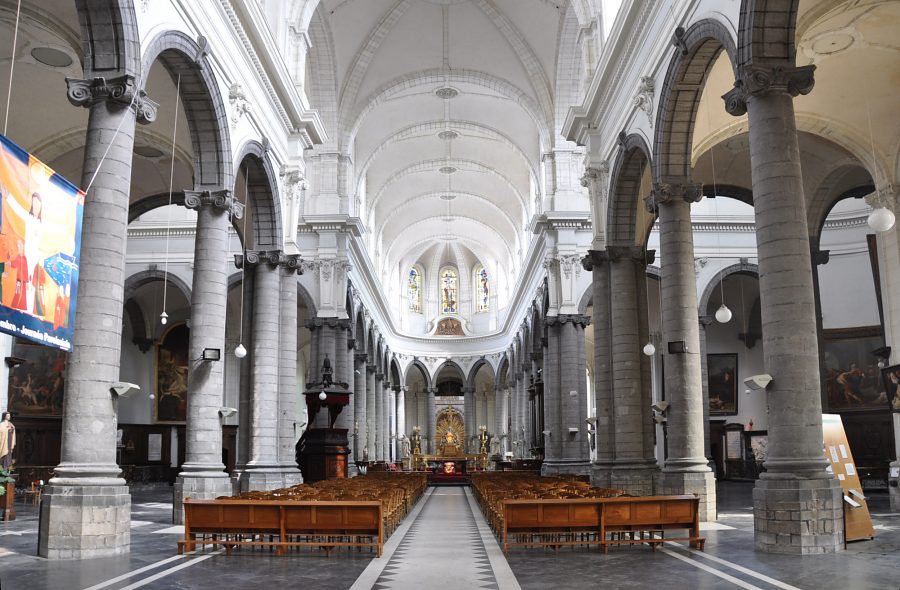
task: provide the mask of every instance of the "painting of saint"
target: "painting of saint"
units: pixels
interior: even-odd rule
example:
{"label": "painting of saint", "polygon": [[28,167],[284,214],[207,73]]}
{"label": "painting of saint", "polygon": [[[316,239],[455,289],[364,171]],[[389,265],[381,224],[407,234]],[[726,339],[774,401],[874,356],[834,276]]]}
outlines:
{"label": "painting of saint", "polygon": [[708,354],[707,358],[709,403],[709,414],[714,415],[733,415],[737,413],[737,354]]}
{"label": "painting of saint", "polygon": [[171,328],[163,338],[161,343],[157,348],[156,411],[156,418],[158,422],[186,422],[189,329],[184,323]]}
{"label": "painting of saint", "polygon": [[45,416],[62,416],[67,353],[56,349],[38,345],[26,344],[22,341],[16,341],[13,350],[13,356],[25,361],[10,370],[8,386],[10,411],[18,415]]}

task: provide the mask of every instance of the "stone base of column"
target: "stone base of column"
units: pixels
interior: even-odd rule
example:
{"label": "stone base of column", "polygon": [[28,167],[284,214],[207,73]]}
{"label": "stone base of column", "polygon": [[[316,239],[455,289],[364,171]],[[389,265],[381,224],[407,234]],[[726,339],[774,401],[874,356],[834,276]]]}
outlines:
{"label": "stone base of column", "polygon": [[233,496],[234,488],[231,478],[223,472],[215,476],[208,477],[189,474],[181,474],[177,476],[173,491],[173,524],[184,524],[183,502],[186,497],[197,500],[205,500],[214,499],[221,496]]}
{"label": "stone base of column", "polygon": [[[890,508],[892,512],[900,512],[900,477],[889,477],[889,486]],[[900,461],[894,461],[889,464],[889,473],[893,472],[896,473],[900,472],[895,470],[900,470]]]}
{"label": "stone base of column", "polygon": [[595,462],[591,465],[590,480],[592,486],[602,488],[611,488],[612,464],[606,463]]}
{"label": "stone base of column", "polygon": [[754,507],[755,548],[763,552],[802,555],[832,553],[844,550],[842,493],[839,481],[835,479],[766,479],[757,480],[753,491]]}
{"label": "stone base of column", "polygon": [[38,555],[50,559],[83,559],[114,556],[128,553],[130,549],[131,499],[127,485],[104,485],[98,486],[49,484],[44,491],[41,500]]}
{"label": "stone base of column", "polygon": [[713,473],[708,471],[702,472],[691,472],[661,471],[658,478],[655,493],[659,495],[674,495],[695,494],[700,497],[700,522],[711,522],[717,519],[715,478]]}
{"label": "stone base of column", "polygon": [[242,472],[240,479],[240,492],[257,491],[268,491],[284,487],[284,475],[280,468],[276,467],[256,468],[249,466]]}
{"label": "stone base of column", "polygon": [[295,467],[284,467],[282,473],[284,487],[291,487],[303,483],[303,478],[299,468]]}
{"label": "stone base of column", "polygon": [[546,461],[542,464],[541,473],[542,476],[549,476],[563,474],[590,475],[592,470],[592,463],[588,460],[575,460],[555,459],[557,460]]}
{"label": "stone base of column", "polygon": [[608,487],[621,490],[632,496],[654,496],[657,479],[660,473],[657,466],[643,462],[630,464],[618,464],[614,465],[611,473]]}

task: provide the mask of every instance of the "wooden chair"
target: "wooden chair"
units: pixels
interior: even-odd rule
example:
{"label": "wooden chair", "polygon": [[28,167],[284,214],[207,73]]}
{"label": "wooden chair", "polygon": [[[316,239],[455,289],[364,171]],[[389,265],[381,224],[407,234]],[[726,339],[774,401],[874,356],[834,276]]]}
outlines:
{"label": "wooden chair", "polygon": [[32,481],[29,489],[24,492],[24,494],[26,501],[30,498],[33,506],[37,506],[41,504],[40,503],[42,492],[43,484],[39,481]]}

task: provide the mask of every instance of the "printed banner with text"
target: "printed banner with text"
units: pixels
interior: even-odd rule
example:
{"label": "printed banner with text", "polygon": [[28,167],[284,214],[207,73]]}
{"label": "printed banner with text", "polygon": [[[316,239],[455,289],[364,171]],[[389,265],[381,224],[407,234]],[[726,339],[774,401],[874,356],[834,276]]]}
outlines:
{"label": "printed banner with text", "polygon": [[84,193],[68,181],[4,136],[0,135],[0,271],[0,331],[66,351],[71,351],[76,302]]}

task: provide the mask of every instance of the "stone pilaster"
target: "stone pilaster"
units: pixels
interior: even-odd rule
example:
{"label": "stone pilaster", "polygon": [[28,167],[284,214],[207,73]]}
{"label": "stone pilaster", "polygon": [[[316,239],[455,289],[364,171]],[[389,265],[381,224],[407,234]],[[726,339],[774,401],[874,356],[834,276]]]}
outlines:
{"label": "stone pilaster", "polygon": [[[545,455],[542,474],[570,473],[590,474],[590,459],[588,433],[586,419],[586,375],[584,351],[584,327],[590,323],[590,318],[580,315],[567,315],[548,316],[545,321],[548,329],[548,357],[544,367],[559,367],[553,371],[545,370],[544,405],[547,416],[545,427],[551,434],[544,439],[552,442],[553,455]],[[547,412],[548,407],[553,409]]]}
{"label": "stone pilaster", "polygon": [[250,425],[252,378],[252,364],[253,350],[252,341],[253,291],[253,273],[243,272],[242,286],[244,299],[241,320],[243,328],[242,343],[248,353],[243,359],[239,359],[240,369],[238,412],[239,422],[237,438],[237,451],[235,468],[232,479],[234,489],[239,492],[241,475],[250,459]]}
{"label": "stone pilaster", "polygon": [[586,271],[592,272],[593,313],[592,322],[594,333],[594,385],[596,416],[596,458],[591,469],[591,481],[594,486],[610,488],[615,450],[615,433],[616,421],[613,400],[612,341],[612,327],[610,281],[610,260],[607,250],[591,250],[582,262]]}
{"label": "stone pilaster", "polygon": [[367,388],[366,405],[366,416],[367,422],[365,439],[367,448],[366,456],[368,461],[375,461],[377,456],[376,446],[377,414],[377,404],[378,390],[375,377],[376,373],[376,368],[374,364],[366,365]]}
{"label": "stone pilaster", "polygon": [[[335,381],[348,384],[351,389],[355,381],[352,375],[352,369],[353,365],[350,333],[349,320],[342,319],[337,321],[335,332]],[[339,414],[335,423],[335,428],[347,430],[348,442],[352,442],[355,412],[355,395],[351,394],[348,403]],[[351,469],[355,469],[354,462],[356,458],[351,444],[350,448],[351,454],[348,459]]]}
{"label": "stone pilaster", "polygon": [[299,256],[285,256],[282,263],[280,321],[278,413],[278,461],[281,467],[285,487],[302,483],[302,476],[296,461],[296,443],[300,433],[296,429],[298,414],[297,350],[298,308],[298,299],[296,274],[300,266]]}
{"label": "stone pilaster", "polygon": [[250,457],[241,475],[240,487],[242,491],[255,490],[268,490],[282,487],[284,482],[279,456],[279,433],[278,422],[279,400],[279,355],[281,278],[279,267],[285,256],[279,251],[248,251],[242,256],[235,257],[237,264],[254,273],[254,296],[252,332],[253,346],[251,401],[250,414]]}
{"label": "stone pilaster", "polygon": [[385,461],[391,462],[391,448],[392,442],[391,437],[392,431],[391,422],[392,412],[392,398],[393,398],[390,381],[385,377],[383,384],[384,386],[382,400],[383,398],[383,413],[381,427],[383,431],[382,444],[382,451]]}
{"label": "stone pilaster", "polygon": [[504,436],[508,434],[506,430],[506,422],[504,418],[506,403],[506,398],[507,394],[506,390],[499,389],[495,391],[494,416],[494,435],[500,442],[500,448],[501,456],[506,450],[508,441]]}
{"label": "stone pilaster", "polygon": [[716,469],[715,461],[712,455],[710,433],[709,395],[708,386],[707,343],[707,335],[706,328],[714,321],[712,317],[705,315],[699,315],[700,342],[701,366],[701,377],[703,400],[704,447],[704,453],[707,459],[707,463],[712,471],[715,473]]}
{"label": "stone pilaster", "polygon": [[435,440],[436,434],[436,402],[435,397],[437,393],[437,388],[429,388],[427,392],[426,403],[426,411],[428,447],[428,452],[432,454],[436,452],[437,448]]}
{"label": "stone pilaster", "polygon": [[406,421],[406,394],[407,386],[402,385],[397,388],[395,395],[396,400],[395,405],[396,409],[395,428],[395,458],[399,461],[402,457],[402,453],[399,452],[402,448],[400,441],[407,434]]}
{"label": "stone pilaster", "polygon": [[730,114],[748,113],[755,217],[760,279],[760,292],[765,371],[774,378],[768,389],[768,457],[765,463],[766,470],[754,489],[755,540],[757,549],[769,552],[803,554],[837,552],[844,546],[840,483],[825,471],[827,464],[823,454],[819,363],[812,270],[806,208],[793,101],[793,97],[812,91],[814,66],[795,67],[791,64],[761,62],[741,66],[735,88],[724,96]]}
{"label": "stone pilaster", "polygon": [[239,219],[243,217],[243,205],[232,197],[229,191],[185,191],[185,207],[197,211],[189,348],[187,417],[186,428],[185,462],[174,486],[173,522],[183,523],[183,499],[187,497],[198,499],[210,499],[232,493],[232,484],[222,461],[222,426],[218,410],[222,405],[224,381],[224,361],[202,361],[203,351],[208,348],[217,349],[225,355],[225,329],[227,290],[227,275],[225,253],[227,249],[227,233],[231,217]]}
{"label": "stone pilaster", "polygon": [[364,461],[367,454],[364,450],[366,446],[367,420],[367,386],[366,369],[367,353],[354,353],[354,421],[352,433],[352,439],[353,461]]}
{"label": "stone pilaster", "polygon": [[662,320],[663,346],[671,345],[684,352],[667,352],[664,357],[665,367],[665,391],[670,404],[668,412],[668,456],[659,479],[658,493],[667,494],[698,493],[701,498],[701,520],[710,521],[716,518],[714,477],[708,466],[704,451],[703,407],[697,299],[694,266],[693,232],[690,215],[690,204],[701,198],[700,186],[683,179],[669,179],[655,184],[647,203],[648,209],[658,213],[660,231]]}
{"label": "stone pilaster", "polygon": [[68,80],[68,98],[73,104],[90,108],[82,171],[82,187],[95,180],[85,197],[78,288],[78,310],[74,320],[74,335],[68,363],[62,427],[61,460],[43,493],[39,530],[38,555],[52,559],[105,557],[128,552],[130,544],[130,495],[116,463],[117,400],[111,398],[111,386],[119,380],[119,370],[123,300],[124,268],[135,121],[150,122],[155,118],[155,104],[142,94],[135,98],[134,76],[87,80]]}

